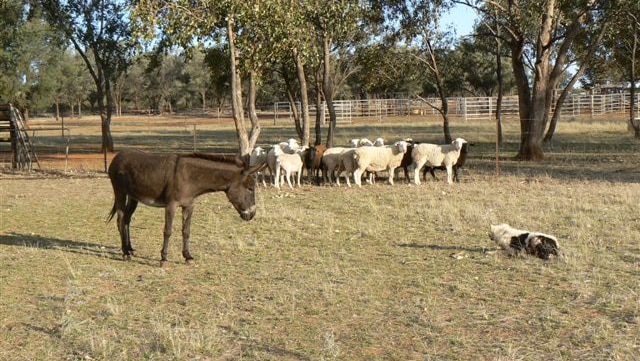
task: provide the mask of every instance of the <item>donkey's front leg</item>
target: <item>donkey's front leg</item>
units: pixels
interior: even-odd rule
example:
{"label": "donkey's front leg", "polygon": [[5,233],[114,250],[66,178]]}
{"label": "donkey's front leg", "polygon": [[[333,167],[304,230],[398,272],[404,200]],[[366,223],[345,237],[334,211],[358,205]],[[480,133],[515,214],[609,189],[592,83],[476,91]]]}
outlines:
{"label": "donkey's front leg", "polygon": [[175,215],[176,209],[176,203],[171,203],[166,206],[165,211],[165,223],[163,235],[164,235],[163,246],[161,252],[161,264],[167,261],[168,250],[169,240],[172,233],[172,229],[173,219]]}
{"label": "donkey's front leg", "polygon": [[184,258],[188,264],[193,258],[190,253],[189,249],[190,233],[190,228],[191,218],[193,211],[194,205],[189,205],[182,208],[182,226],[183,246],[182,253]]}

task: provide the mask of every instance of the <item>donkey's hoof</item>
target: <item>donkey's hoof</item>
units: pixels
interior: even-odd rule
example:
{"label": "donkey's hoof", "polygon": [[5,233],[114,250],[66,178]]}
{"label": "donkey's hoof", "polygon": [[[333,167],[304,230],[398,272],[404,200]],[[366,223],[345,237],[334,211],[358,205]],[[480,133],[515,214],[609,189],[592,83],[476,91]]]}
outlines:
{"label": "donkey's hoof", "polygon": [[131,254],[123,254],[123,260],[126,261],[130,261],[132,256]]}

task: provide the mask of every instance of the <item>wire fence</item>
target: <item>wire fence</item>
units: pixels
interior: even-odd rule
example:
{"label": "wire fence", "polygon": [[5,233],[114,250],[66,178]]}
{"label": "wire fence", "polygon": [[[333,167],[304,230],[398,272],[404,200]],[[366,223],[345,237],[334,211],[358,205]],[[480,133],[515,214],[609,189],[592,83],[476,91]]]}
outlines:
{"label": "wire fence", "polygon": [[[428,98],[423,100],[413,99],[381,99],[359,100],[334,100],[337,121],[349,123],[355,118],[379,118],[416,115],[437,115],[442,103],[439,98]],[[625,113],[630,109],[630,95],[626,93],[596,95],[580,94],[569,96],[563,103],[560,114],[562,118],[584,116],[596,116]],[[467,120],[487,120],[494,119],[497,109],[497,97],[461,97],[447,99],[449,115],[455,115]],[[517,96],[506,96],[502,98],[501,112],[502,118],[519,118],[519,104]],[[274,123],[293,121],[293,111],[290,102],[276,102],[273,107],[274,111]],[[326,110],[326,106],[324,102],[318,111],[315,105],[310,107],[310,113],[314,118],[319,110],[324,120],[328,121],[330,113]],[[640,105],[640,94],[637,93],[635,102]],[[640,118],[640,108],[635,116]],[[301,109],[298,102],[296,108]]]}

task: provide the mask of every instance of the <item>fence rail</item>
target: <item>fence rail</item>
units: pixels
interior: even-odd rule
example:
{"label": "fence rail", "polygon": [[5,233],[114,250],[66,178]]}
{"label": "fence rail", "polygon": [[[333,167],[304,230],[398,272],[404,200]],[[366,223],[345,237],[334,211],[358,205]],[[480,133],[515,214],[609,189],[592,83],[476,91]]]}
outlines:
{"label": "fence rail", "polygon": [[[380,119],[387,117],[417,115],[436,115],[442,104],[439,98],[428,98],[424,100],[410,99],[382,99],[360,100],[338,100],[333,102],[336,110],[337,121],[349,123],[355,118],[368,117],[376,117]],[[573,95],[568,97],[563,104],[560,115],[564,118],[580,116],[599,116],[608,114],[625,113],[630,110],[630,95],[626,93],[619,93],[615,94],[593,95]],[[462,117],[466,120],[487,120],[495,118],[497,103],[497,97],[462,97],[460,98],[448,98],[449,114]],[[506,96],[502,98],[501,113],[504,118],[518,118],[519,114],[518,100],[517,96]],[[274,124],[280,122],[293,119],[291,107],[289,102],[276,102],[274,106]],[[326,122],[329,118],[329,113],[324,102],[320,110]],[[317,110],[313,105],[310,110],[311,116],[315,117]],[[636,94],[636,104],[640,104],[640,94]],[[640,108],[636,116],[640,118]]]}

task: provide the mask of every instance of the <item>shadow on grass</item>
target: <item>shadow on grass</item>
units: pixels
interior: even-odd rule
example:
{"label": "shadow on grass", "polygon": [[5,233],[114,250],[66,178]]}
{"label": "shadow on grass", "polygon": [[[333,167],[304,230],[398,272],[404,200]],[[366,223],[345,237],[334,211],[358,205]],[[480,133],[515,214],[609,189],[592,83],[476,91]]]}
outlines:
{"label": "shadow on grass", "polygon": [[[0,234],[0,245],[14,246],[19,247],[45,249],[51,249],[60,250],[77,254],[88,255],[122,261],[123,259],[120,248],[112,246],[107,246],[86,242],[60,239],[35,235],[29,235],[14,233],[9,233],[5,234]],[[158,266],[158,260],[135,256],[130,262],[135,262],[141,264]]]}
{"label": "shadow on grass", "polygon": [[474,253],[478,253],[485,254],[489,249],[482,247],[469,247],[451,246],[436,244],[431,244],[409,243],[401,243],[396,246],[404,248],[409,248],[430,249],[436,251],[453,251],[457,252],[464,251]]}

